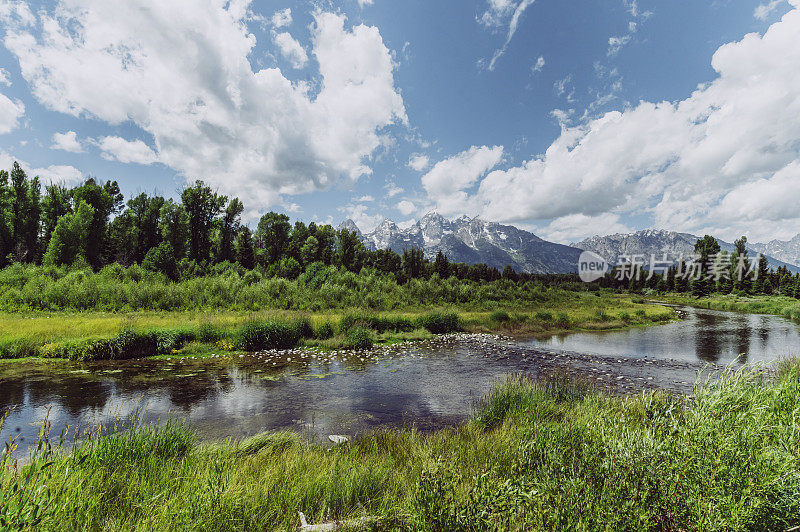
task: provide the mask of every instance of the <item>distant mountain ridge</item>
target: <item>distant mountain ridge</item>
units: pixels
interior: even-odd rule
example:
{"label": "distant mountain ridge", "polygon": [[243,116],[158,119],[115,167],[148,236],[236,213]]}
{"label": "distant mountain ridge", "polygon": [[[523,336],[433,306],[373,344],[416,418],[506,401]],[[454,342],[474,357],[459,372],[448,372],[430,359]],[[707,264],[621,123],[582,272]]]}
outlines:
{"label": "distant mountain ridge", "polygon": [[393,220],[385,220],[369,233],[363,233],[351,219],[346,220],[339,227],[356,232],[367,249],[390,249],[399,253],[412,247],[422,249],[426,257],[433,258],[440,250],[453,262],[463,262],[469,264],[483,263],[502,270],[508,264],[518,272],[537,273],[577,273],[577,265],[582,249],[546,241],[532,233],[511,226],[463,216],[454,220],[450,220],[436,213],[429,213],[410,227],[402,230]]}
{"label": "distant mountain ridge", "polygon": [[754,250],[782,261],[796,266],[800,266],[800,233],[788,241],[772,240],[765,244],[759,243],[750,244],[750,247]]}
{"label": "distant mountain ridge", "polygon": [[[650,229],[624,234],[620,233],[604,236],[593,236],[573,245],[578,248],[595,252],[611,263],[615,265],[621,255],[644,255],[648,261],[652,254],[660,261],[666,253],[668,260],[676,260],[680,257],[689,258],[694,252],[694,245],[700,237],[687,233],[682,233],[665,230]],[[765,244],[748,244],[748,255],[752,258],[761,253],[768,257],[770,269],[785,266],[792,272],[799,272],[800,268],[797,264],[782,261],[765,251]],[[731,252],[736,249],[733,244],[717,239],[723,251]]]}

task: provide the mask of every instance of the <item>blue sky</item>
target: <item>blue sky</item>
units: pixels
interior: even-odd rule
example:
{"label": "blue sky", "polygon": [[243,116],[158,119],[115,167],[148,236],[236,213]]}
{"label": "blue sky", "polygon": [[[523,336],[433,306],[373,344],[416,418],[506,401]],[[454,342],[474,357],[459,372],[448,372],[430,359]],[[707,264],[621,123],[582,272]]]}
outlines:
{"label": "blue sky", "polygon": [[758,1],[508,0],[273,2],[175,0],[165,7],[155,0],[82,0],[35,2],[0,0],[0,164],[19,160],[45,180],[74,182],[89,176],[118,180],[127,197],[143,191],[175,196],[186,181],[200,178],[246,202],[249,220],[272,208],[298,219],[337,223],[350,216],[365,230],[385,217],[406,223],[433,209],[452,218],[462,214],[511,223],[564,243],[588,236],[650,227],[714,233],[726,239],[744,233],[759,241],[799,233],[800,129],[785,111],[800,110],[797,70],[800,36],[799,3]]}

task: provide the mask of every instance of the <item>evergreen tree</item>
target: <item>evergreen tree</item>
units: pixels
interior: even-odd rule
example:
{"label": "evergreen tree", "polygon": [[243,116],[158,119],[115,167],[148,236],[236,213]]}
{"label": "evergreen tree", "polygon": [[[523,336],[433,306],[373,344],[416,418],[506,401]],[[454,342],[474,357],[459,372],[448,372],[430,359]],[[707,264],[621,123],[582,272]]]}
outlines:
{"label": "evergreen tree", "polygon": [[761,254],[758,259],[756,278],[753,283],[753,292],[757,294],[761,294],[765,293],[765,288],[768,283],[769,269],[768,259],[765,255]]}
{"label": "evergreen tree", "polygon": [[422,277],[424,270],[424,255],[422,250],[417,248],[413,248],[404,250],[402,257],[401,267],[403,276],[405,280],[408,280]]}
{"label": "evergreen tree", "polygon": [[[438,250],[433,267],[434,272],[438,273],[441,279],[446,279],[450,277],[450,265],[449,261],[442,251]],[[516,272],[511,271],[516,275]]]}
{"label": "evergreen tree", "polygon": [[[509,265],[506,265],[503,270],[502,274],[502,278],[516,282],[518,278],[516,271]],[[438,260],[438,254],[437,257]]]}
{"label": "evergreen tree", "polygon": [[700,265],[700,276],[692,282],[692,293],[697,297],[709,296],[715,287],[712,279],[710,279],[711,263],[720,252],[720,247],[715,238],[706,234],[703,238],[699,239],[695,245],[694,250]]}
{"label": "evergreen tree", "polygon": [[350,271],[356,272],[360,271],[363,259],[364,252],[364,248],[356,233],[345,229],[340,229],[336,234],[336,260],[337,264]]}
{"label": "evergreen tree", "polygon": [[733,285],[733,290],[747,293],[751,293],[751,279],[749,274],[750,264],[747,253],[747,240],[746,235],[734,241],[735,250],[731,259],[731,278]]}

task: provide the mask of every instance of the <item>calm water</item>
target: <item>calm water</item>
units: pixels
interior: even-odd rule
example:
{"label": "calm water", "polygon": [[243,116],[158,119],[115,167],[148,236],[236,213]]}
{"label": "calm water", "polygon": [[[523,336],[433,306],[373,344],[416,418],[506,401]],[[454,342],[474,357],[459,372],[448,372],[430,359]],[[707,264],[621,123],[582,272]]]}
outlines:
{"label": "calm water", "polygon": [[[625,358],[650,359],[666,358],[685,362],[681,380],[690,385],[695,362],[765,361],[800,351],[800,328],[790,321],[775,316],[747,315],[685,308],[686,320],[653,327],[602,333],[580,333],[512,344],[512,351],[487,337],[468,336],[375,350],[371,352],[324,354],[307,350],[229,358],[50,364],[0,364],[0,412],[14,407],[0,435],[1,442],[16,434],[21,444],[19,453],[36,440],[41,422],[47,413],[55,433],[66,426],[108,424],[143,409],[145,422],[175,417],[187,421],[205,439],[239,438],[267,430],[295,429],[321,439],[330,434],[354,434],[380,426],[415,426],[425,431],[465,420],[491,382],[508,373],[539,374],[546,360],[569,360],[555,355],[563,350],[615,358],[600,369],[587,366],[585,357],[581,363],[593,378],[627,382],[656,382],[677,378],[658,365],[625,363]],[[577,361],[564,362],[576,367]]]}
{"label": "calm water", "polygon": [[561,335],[529,342],[530,347],[556,349],[612,356],[663,358],[692,362],[702,362],[724,364],[769,361],[788,355],[800,355],[800,325],[778,316],[745,314],[679,307],[685,319],[659,326],[618,331]]}

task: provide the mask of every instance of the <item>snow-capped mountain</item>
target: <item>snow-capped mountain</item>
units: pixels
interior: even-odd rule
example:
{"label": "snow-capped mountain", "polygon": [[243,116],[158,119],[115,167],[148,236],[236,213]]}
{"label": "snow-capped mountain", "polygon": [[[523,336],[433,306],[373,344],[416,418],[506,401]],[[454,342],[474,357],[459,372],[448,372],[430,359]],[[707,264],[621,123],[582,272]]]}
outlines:
{"label": "snow-capped mountain", "polygon": [[518,272],[543,273],[565,273],[576,272],[580,249],[546,241],[529,232],[514,227],[463,216],[452,221],[436,213],[429,213],[410,227],[403,230],[392,220],[385,220],[371,232],[363,234],[352,220],[347,220],[338,227],[357,232],[367,249],[391,249],[399,253],[412,247],[423,249],[426,257],[433,258],[440,250],[453,262],[463,262],[468,264],[483,263],[501,269],[510,264]]}
{"label": "snow-capped mountain", "polygon": [[750,244],[750,247],[754,250],[782,261],[796,266],[800,266],[800,233],[788,241],[773,240],[765,244],[759,243]]}
{"label": "snow-capped mountain", "polygon": [[[621,255],[643,255],[649,262],[651,255],[657,260],[661,261],[666,253],[667,260],[676,260],[681,257],[688,259],[694,252],[694,245],[700,237],[690,234],[664,230],[649,229],[627,234],[616,234],[605,236],[595,236],[574,244],[577,248],[594,251],[612,264],[616,264]],[[769,259],[770,268],[776,268],[780,266],[787,266],[790,271],[800,271],[797,265],[780,260],[757,244],[748,244],[748,255],[753,259],[757,254],[762,253]],[[722,251],[732,252],[736,249],[733,244],[717,239]]]}

